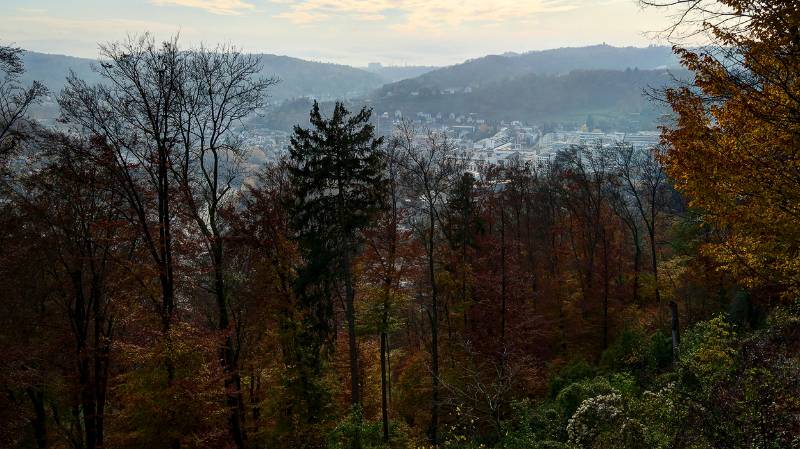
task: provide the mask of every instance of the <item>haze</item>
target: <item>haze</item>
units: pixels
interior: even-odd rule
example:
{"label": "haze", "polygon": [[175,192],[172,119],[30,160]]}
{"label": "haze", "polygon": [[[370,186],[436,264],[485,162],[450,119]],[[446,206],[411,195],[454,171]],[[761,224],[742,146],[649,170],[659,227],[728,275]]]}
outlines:
{"label": "haze", "polygon": [[266,0],[79,0],[67,2],[56,0],[5,0],[0,7],[0,40],[31,50],[95,58],[98,42],[121,39],[127,33],[150,31],[163,38],[179,31],[184,44],[230,42],[246,51],[284,54],[307,59],[361,66],[371,62],[399,65],[446,65],[488,54],[607,43],[618,46],[643,46],[654,43],[651,33],[662,29],[670,22],[663,9],[642,9],[637,0]]}

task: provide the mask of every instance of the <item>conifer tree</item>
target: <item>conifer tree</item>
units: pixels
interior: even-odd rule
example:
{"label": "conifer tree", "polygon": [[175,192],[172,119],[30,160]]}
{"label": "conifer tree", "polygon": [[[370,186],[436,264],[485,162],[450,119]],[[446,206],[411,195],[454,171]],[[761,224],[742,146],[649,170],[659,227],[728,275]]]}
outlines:
{"label": "conifer tree", "polygon": [[291,140],[289,173],[295,200],[290,206],[293,230],[304,262],[298,273],[296,291],[300,306],[304,308],[305,332],[313,332],[304,341],[312,346],[300,348],[308,357],[306,361],[318,368],[320,363],[319,352],[330,335],[334,293],[340,288],[344,291],[350,355],[351,387],[351,403],[355,408],[360,404],[358,357],[355,326],[355,289],[352,263],[359,250],[362,240],[361,231],[368,226],[381,207],[385,183],[383,158],[381,152],[382,138],[374,136],[374,128],[369,122],[371,111],[365,107],[352,116],[342,103],[337,102],[330,118],[321,116],[319,105],[315,102],[310,114],[311,129],[306,129],[296,126]]}

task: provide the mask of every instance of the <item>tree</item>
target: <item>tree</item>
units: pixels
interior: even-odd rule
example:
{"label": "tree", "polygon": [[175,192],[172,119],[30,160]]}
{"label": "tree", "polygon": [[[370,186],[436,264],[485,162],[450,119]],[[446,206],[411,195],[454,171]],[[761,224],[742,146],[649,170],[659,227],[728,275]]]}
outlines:
{"label": "tree", "polygon": [[82,425],[77,426],[78,434],[75,438],[89,449],[104,447],[106,402],[112,344],[116,319],[113,301],[124,289],[121,284],[114,286],[121,263],[136,245],[124,243],[125,227],[119,226],[121,219],[119,212],[120,198],[107,186],[99,173],[95,172],[90,152],[91,143],[57,134],[46,133],[39,139],[40,157],[48,158],[46,165],[27,180],[28,209],[35,214],[43,227],[42,232],[54,249],[53,274],[58,285],[62,285],[63,305],[71,331],[75,354],[75,368],[79,394]]}
{"label": "tree", "polygon": [[0,71],[3,75],[0,79],[0,160],[4,159],[13,148],[15,142],[24,136],[27,125],[27,119],[26,114],[30,106],[34,104],[47,93],[46,86],[35,80],[29,87],[21,86],[19,78],[24,72],[24,66],[20,56],[23,50],[19,48],[0,45]]}
{"label": "tree", "polygon": [[52,384],[60,363],[73,354],[62,357],[61,345],[66,345],[59,317],[50,311],[58,306],[58,298],[53,298],[52,292],[56,290],[51,273],[53,268],[49,242],[41,237],[41,220],[33,220],[25,203],[9,197],[8,185],[4,182],[0,234],[0,276],[4,287],[0,318],[0,342],[9,359],[0,376],[4,391],[2,398],[5,413],[2,432],[12,447],[34,447],[44,449],[53,442],[55,430],[48,408],[53,402]]}
{"label": "tree", "polygon": [[[383,139],[374,137],[374,127],[368,122],[372,111],[365,107],[352,117],[342,103],[337,102],[330,118],[323,118],[318,105],[315,101],[310,114],[311,130],[295,126],[290,148],[290,178],[295,195],[291,210],[294,230],[305,263],[299,275],[299,295],[307,305],[326,312],[332,309],[332,297],[328,285],[343,283],[350,354],[351,402],[353,407],[360,406],[358,351],[356,344],[355,311],[355,288],[352,269],[353,260],[360,250],[362,238],[361,232],[369,225],[382,206],[385,187],[384,174],[384,160],[380,149]],[[327,317],[322,315],[317,325],[323,326]],[[312,287],[316,289],[311,297]]]}
{"label": "tree", "polygon": [[800,254],[797,250],[800,229],[797,225],[800,214],[800,185],[797,174],[800,164],[800,89],[797,74],[800,69],[800,39],[797,32],[800,21],[800,5],[791,0],[716,0],[663,2],[647,0],[646,5],[679,8],[679,20],[668,31],[678,36],[703,34],[714,44],[697,49],[675,47],[683,63],[695,75],[692,85],[668,89],[663,93],[676,115],[675,123],[663,129],[663,139],[671,146],[663,160],[678,189],[688,196],[691,205],[702,209],[707,222],[727,231],[727,238],[721,243],[707,248],[726,269],[748,286],[761,286],[794,298],[800,290]]}
{"label": "tree", "polygon": [[182,155],[178,157],[179,164],[170,167],[183,194],[187,211],[195,221],[201,235],[212,274],[211,286],[217,305],[217,328],[224,335],[220,359],[226,375],[224,381],[229,412],[230,435],[239,449],[243,448],[246,437],[242,424],[244,411],[238,360],[239,351],[233,343],[241,339],[232,335],[238,327],[231,328],[230,292],[227,283],[229,265],[225,249],[226,224],[223,209],[231,206],[236,192],[235,185],[244,175],[241,163],[246,154],[234,135],[235,128],[245,118],[263,105],[267,88],[277,83],[277,79],[259,79],[260,64],[257,57],[244,55],[234,48],[221,46],[211,49],[203,47],[189,53],[185,61],[186,77],[179,94],[177,119],[180,127]]}
{"label": "tree", "polygon": [[403,151],[397,139],[392,138],[384,148],[386,184],[386,206],[370,228],[365,233],[367,247],[362,258],[366,283],[375,287],[377,301],[373,302],[370,308],[378,315],[374,320],[379,338],[381,415],[382,433],[383,441],[388,443],[390,438],[390,413],[392,374],[390,360],[390,336],[398,330],[401,322],[396,314],[401,310],[406,295],[402,286],[404,281],[408,280],[408,273],[412,267],[413,236],[410,230],[402,226],[410,213],[403,203],[404,195],[401,174]]}
{"label": "tree", "polygon": [[609,183],[612,167],[612,154],[600,145],[594,147],[575,147],[561,154],[562,160],[561,175],[564,185],[562,193],[565,208],[570,211],[570,225],[572,229],[570,244],[581,275],[581,287],[583,295],[582,313],[586,315],[589,302],[594,294],[596,276],[595,268],[598,252],[600,253],[602,290],[602,349],[608,348],[609,338],[610,263],[611,244],[613,239],[613,229],[607,218],[611,209],[611,196],[609,190]]}
{"label": "tree", "polygon": [[[663,154],[663,150],[657,147],[645,150],[638,149],[630,145],[620,144],[615,149],[617,174],[622,182],[623,193],[631,203],[639,218],[645,227],[650,247],[651,267],[654,278],[656,302],[661,306],[661,290],[659,284],[658,261],[658,243],[656,239],[656,234],[661,216],[664,212],[667,205],[669,187],[665,170],[658,158]],[[632,222],[629,226],[635,235]],[[629,216],[622,220],[630,220]]]}
{"label": "tree", "polygon": [[411,223],[424,243],[427,262],[427,281],[429,285],[429,300],[427,311],[431,332],[430,352],[431,356],[431,374],[432,388],[430,424],[428,430],[428,438],[433,445],[438,444],[439,414],[440,406],[439,333],[439,295],[436,277],[436,265],[438,236],[441,225],[441,212],[446,206],[446,193],[451,190],[455,176],[459,176],[458,163],[455,157],[455,148],[447,136],[429,130],[419,139],[413,126],[404,121],[396,131],[396,138],[403,154],[401,170],[415,213],[410,217]]}
{"label": "tree", "polygon": [[[276,421],[277,439],[283,441],[290,431],[290,445],[300,445],[310,415],[320,411],[307,409],[310,393],[301,382],[307,377],[307,368],[299,365],[298,345],[305,329],[299,316],[300,311],[293,290],[296,273],[295,269],[299,264],[297,247],[292,239],[287,206],[291,204],[292,190],[289,180],[287,165],[283,160],[268,165],[258,172],[253,183],[247,183],[238,197],[240,203],[230,215],[231,231],[226,240],[230,260],[235,262],[232,301],[231,306],[235,313],[238,343],[250,414],[248,432],[254,437],[249,439],[249,444],[257,446],[264,435],[270,409],[277,408],[282,411]],[[277,395],[268,390],[272,377],[278,377],[280,389]],[[300,420],[303,430],[294,424]]]}
{"label": "tree", "polygon": [[467,282],[470,269],[471,259],[468,260],[468,254],[477,248],[476,236],[482,231],[482,222],[478,216],[479,210],[476,199],[477,194],[475,175],[466,171],[456,182],[452,189],[448,194],[447,205],[444,218],[445,224],[443,228],[451,249],[457,253],[457,267],[453,267],[453,271],[457,271],[459,287],[459,299],[461,306],[465,308],[464,315],[464,325],[467,325]]}
{"label": "tree", "polygon": [[[16,347],[25,347],[32,354],[19,359],[29,366],[49,366],[50,374],[34,381],[38,377],[12,366],[10,370],[33,379],[25,388],[37,417],[33,420],[38,447],[46,445],[48,428],[53,428],[76,447],[91,448],[104,447],[106,432],[106,413],[113,347],[121,298],[130,293],[123,273],[137,245],[121,217],[122,200],[108,185],[103,174],[95,169],[94,148],[102,143],[39,128],[25,143],[29,156],[27,169],[13,170],[2,189],[8,219],[2,222],[8,233],[21,243],[6,242],[3,257],[21,268],[1,267],[0,276],[8,287],[2,313],[11,313],[11,307],[21,307],[20,316],[31,306],[37,311],[34,325],[43,327],[33,332],[41,334],[27,344],[17,341]],[[15,299],[19,295],[26,300],[24,304],[17,303]],[[59,350],[46,350],[49,345],[60,345]],[[17,217],[24,220],[24,224],[12,222]],[[27,291],[17,288],[27,284]],[[27,264],[34,261],[38,269]]]}
{"label": "tree", "polygon": [[[181,107],[181,91],[186,75],[184,61],[187,55],[179,49],[176,39],[158,44],[149,34],[140,37],[100,46],[102,61],[96,69],[104,82],[92,87],[73,75],[68,78],[66,87],[59,100],[64,118],[81,133],[85,132],[102,141],[101,152],[97,155],[98,167],[103,169],[114,187],[127,202],[126,215],[128,220],[139,229],[139,235],[157,272],[159,295],[157,313],[160,319],[163,339],[170,346],[172,326],[176,318],[176,267],[174,226],[178,223],[176,209],[180,197],[173,182],[171,168],[180,165],[181,127],[176,119]],[[166,372],[167,388],[173,387],[175,368],[168,351],[162,364]],[[168,410],[168,420],[176,419],[177,410]],[[181,447],[177,437],[170,442],[172,448]]]}
{"label": "tree", "polygon": [[610,201],[614,212],[619,218],[627,229],[630,234],[631,242],[634,250],[633,257],[633,274],[632,301],[635,305],[640,303],[641,278],[642,250],[642,227],[640,214],[636,206],[629,195],[625,194],[624,190],[619,187],[621,181],[618,175],[612,178],[611,182],[616,185],[610,190]]}

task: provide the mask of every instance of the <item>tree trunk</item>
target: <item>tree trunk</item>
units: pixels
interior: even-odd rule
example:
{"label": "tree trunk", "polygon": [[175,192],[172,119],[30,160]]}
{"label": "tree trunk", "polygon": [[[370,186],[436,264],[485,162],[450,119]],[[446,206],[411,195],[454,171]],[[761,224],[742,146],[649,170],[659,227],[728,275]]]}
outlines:
{"label": "tree trunk", "polygon": [[27,387],[26,392],[34,408],[34,416],[31,420],[37,449],[45,449],[48,444],[47,440],[46,421],[46,414],[44,406],[44,396],[42,392],[31,387]]}
{"label": "tree trunk", "polygon": [[105,335],[101,337],[104,341],[98,341],[95,351],[98,352],[95,357],[95,380],[94,384],[95,388],[95,416],[96,448],[104,448],[104,419],[108,374],[108,359],[110,350],[108,341],[105,340],[109,338],[110,330]]}
{"label": "tree trunk", "polygon": [[604,275],[603,286],[603,348],[604,350],[608,348],[609,340],[609,261],[608,248],[609,244],[604,231],[603,233],[603,277]]}
{"label": "tree trunk", "polygon": [[505,349],[506,335],[506,316],[507,312],[506,299],[506,286],[507,282],[506,275],[506,259],[505,230],[505,212],[501,201],[501,224],[500,228],[501,238],[501,287],[501,348]]}
{"label": "tree trunk", "polygon": [[648,232],[649,234],[651,254],[651,261],[655,287],[655,292],[656,302],[660,307],[661,303],[661,298],[660,291],[658,270],[657,259],[657,247],[655,239],[655,229],[651,226]]}
{"label": "tree trunk", "polygon": [[251,418],[253,423],[251,427],[253,432],[258,433],[260,425],[260,416],[261,412],[259,404],[260,400],[259,392],[260,390],[260,373],[257,377],[255,368],[251,365],[250,372],[249,387],[249,402],[251,410]]}
{"label": "tree trunk", "polygon": [[381,409],[382,421],[383,441],[387,444],[389,441],[389,429],[388,406],[388,384],[387,379],[388,375],[387,364],[388,341],[386,327],[388,323],[385,311],[382,326],[382,330],[380,336],[380,348],[381,378]]}
{"label": "tree trunk", "polygon": [[81,387],[81,401],[83,424],[83,428],[85,436],[86,449],[96,449],[96,406],[94,398],[94,389],[91,384],[88,351],[85,347],[80,350],[79,375],[79,379]]}
{"label": "tree trunk", "polygon": [[360,405],[359,370],[358,351],[356,337],[355,312],[354,302],[355,296],[355,290],[353,285],[352,272],[350,265],[350,258],[346,257],[344,263],[345,274],[344,278],[345,284],[346,316],[348,329],[348,335],[350,363],[351,385],[351,404],[354,408]]}
{"label": "tree trunk", "polygon": [[[168,349],[172,347],[171,340],[172,339],[171,332],[172,317],[174,304],[174,289],[171,276],[167,276],[167,267],[162,265],[161,283],[162,287],[162,332],[167,344]],[[167,388],[172,389],[175,379],[175,368],[171,353],[167,352],[164,362],[164,366],[167,376]],[[167,412],[169,421],[168,425],[172,425],[175,420],[175,415],[177,411],[170,408]],[[170,442],[171,449],[180,449],[181,445],[180,440],[176,438]]]}
{"label": "tree trunk", "polygon": [[671,313],[671,328],[672,344],[673,362],[677,363],[678,358],[679,354],[680,336],[679,322],[678,309],[677,305],[674,301],[670,301],[669,306]]}
{"label": "tree trunk", "polygon": [[435,277],[434,255],[435,233],[435,218],[432,204],[429,214],[430,228],[428,242],[428,267],[431,285],[431,308],[429,317],[431,326],[431,353],[432,375],[432,395],[431,416],[429,428],[429,441],[434,445],[438,445],[439,399],[439,377],[438,342],[438,304],[437,289]]}
{"label": "tree trunk", "polygon": [[[79,269],[70,273],[74,294],[74,301],[72,305],[72,324],[74,328],[78,377],[78,390],[81,413],[77,414],[80,424],[78,428],[78,440],[88,449],[95,449],[95,416],[94,389],[91,384],[90,359],[90,350],[88,346],[88,335],[89,323],[93,318],[87,305],[87,300],[84,290],[83,271]],[[90,302],[92,297],[90,293]]]}
{"label": "tree trunk", "polygon": [[[218,310],[218,330],[224,333],[225,337],[220,357],[224,374],[224,385],[226,397],[226,405],[228,409],[228,423],[230,435],[238,449],[243,449],[245,445],[246,434],[243,427],[244,409],[241,388],[241,376],[239,370],[230,327],[227,294],[225,286],[223,268],[223,250],[220,244],[216,243],[213,248],[213,257],[215,280],[215,293]],[[218,235],[215,239],[219,239]]]}
{"label": "tree trunk", "polygon": [[640,285],[640,280],[641,264],[642,252],[641,245],[638,234],[634,232],[633,236],[635,253],[634,254],[634,271],[633,294],[633,300],[634,304],[639,305]]}
{"label": "tree trunk", "polygon": [[[351,385],[351,406],[353,411],[358,410],[360,406],[360,377],[356,333],[354,300],[355,298],[355,291],[353,283],[350,257],[345,257],[344,266],[344,270],[346,313],[348,332]],[[360,433],[352,440],[351,449],[357,449],[361,448]],[[359,411],[359,420],[361,415]]]}

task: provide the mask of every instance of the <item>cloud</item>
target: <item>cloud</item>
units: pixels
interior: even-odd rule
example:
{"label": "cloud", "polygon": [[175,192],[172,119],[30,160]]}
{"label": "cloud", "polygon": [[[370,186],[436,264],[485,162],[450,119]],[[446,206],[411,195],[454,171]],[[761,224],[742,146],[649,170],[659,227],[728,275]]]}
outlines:
{"label": "cloud", "polygon": [[150,0],[150,3],[159,6],[180,6],[201,9],[213,14],[222,15],[241,15],[243,12],[255,10],[255,5],[242,0]]}
{"label": "cloud", "polygon": [[359,21],[378,21],[392,19],[391,29],[412,33],[421,31],[440,32],[466,24],[483,25],[493,25],[512,22],[520,23],[529,21],[542,14],[573,10],[577,7],[577,0],[388,0],[271,0],[275,4],[282,5],[286,10],[275,16],[299,24],[305,24],[343,17]]}

